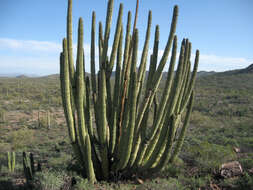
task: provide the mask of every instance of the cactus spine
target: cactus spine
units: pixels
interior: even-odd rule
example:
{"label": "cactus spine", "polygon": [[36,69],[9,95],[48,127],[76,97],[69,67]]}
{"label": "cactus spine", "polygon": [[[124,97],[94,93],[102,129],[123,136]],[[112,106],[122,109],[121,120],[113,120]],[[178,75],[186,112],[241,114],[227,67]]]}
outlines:
{"label": "cactus spine", "polygon": [[[158,62],[159,36],[159,26],[156,26],[153,51],[150,57],[149,70],[146,83],[145,78],[147,64],[152,15],[151,10],[149,13],[145,41],[141,56],[140,66],[137,70],[138,41],[139,33],[136,27],[138,8],[138,0],[137,0],[136,11],[132,35],[131,31],[131,12],[128,12],[128,17],[125,35],[125,44],[123,50],[123,27],[122,23],[123,5],[120,4],[112,48],[110,55],[108,53],[112,14],[114,0],[108,0],[106,21],[104,30],[101,22],[99,22],[98,44],[99,54],[99,69],[97,75],[95,68],[95,46],[96,16],[94,11],[92,15],[90,63],[91,77],[85,77],[85,66],[83,42],[83,19],[79,18],[76,69],[74,68],[73,59],[72,36],[72,0],[68,0],[67,33],[67,38],[63,38],[63,50],[60,56],[60,74],[62,99],[65,116],[71,142],[75,153],[84,173],[92,183],[98,180],[108,180],[119,171],[127,175],[134,172],[153,171],[160,171],[166,164],[171,163],[178,155],[182,146],[191,114],[194,96],[193,89],[196,76],[199,58],[199,50],[196,51],[193,73],[190,69],[191,65],[190,59],[191,51],[191,42],[187,39],[182,40],[178,66],[174,77],[174,70],[176,62],[177,48],[177,38],[175,34],[178,14],[178,6],[174,7],[173,16],[169,36],[161,60]],[[157,93],[166,63],[172,50],[167,78],[161,98],[157,98]],[[116,62],[116,72],[114,86],[111,85],[112,71]],[[152,117],[152,124],[147,123],[148,117]],[[154,106],[154,115],[150,113]]]}

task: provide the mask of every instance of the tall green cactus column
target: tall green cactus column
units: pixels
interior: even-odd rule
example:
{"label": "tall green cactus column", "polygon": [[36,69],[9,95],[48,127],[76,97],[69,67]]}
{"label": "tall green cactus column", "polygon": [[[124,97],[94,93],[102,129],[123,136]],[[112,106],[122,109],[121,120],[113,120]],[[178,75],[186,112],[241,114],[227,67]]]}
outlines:
{"label": "tall green cactus column", "polygon": [[[174,77],[174,69],[176,64],[177,46],[177,36],[175,35],[178,15],[178,6],[174,7],[172,20],[168,39],[161,60],[158,60],[159,42],[159,25],[156,26],[152,55],[148,55],[152,16],[153,12],[149,11],[145,40],[138,69],[139,32],[136,26],[139,2],[137,1],[134,23],[131,34],[131,12],[128,12],[127,25],[124,30],[122,22],[123,12],[123,5],[120,4],[112,46],[109,43],[114,1],[108,0],[105,28],[103,33],[103,24],[99,22],[98,42],[99,58],[95,58],[96,52],[96,16],[94,11],[92,15],[90,63],[91,73],[90,77],[85,76],[85,66],[83,40],[83,19],[79,18],[76,68],[74,68],[72,33],[72,0],[68,0],[67,27],[67,38],[63,38],[63,50],[60,56],[60,74],[62,102],[70,139],[73,149],[84,175],[92,182],[99,180],[109,180],[119,174],[129,176],[143,171],[160,172],[166,164],[171,164],[179,154],[185,137],[193,104],[194,95],[193,91],[199,59],[199,50],[196,51],[193,71],[191,73],[191,42],[187,39],[183,39],[180,50],[177,69]],[[164,69],[171,53],[170,64],[166,81],[161,96],[157,96]],[[116,63],[116,72],[115,77],[111,74]],[[149,59],[149,66],[148,76],[146,78],[147,63]],[[96,62],[100,67],[96,73]],[[125,41],[123,50],[123,37]],[[150,113],[154,108],[154,114]],[[111,52],[107,51],[112,47]],[[151,118],[151,123],[147,122]]]}

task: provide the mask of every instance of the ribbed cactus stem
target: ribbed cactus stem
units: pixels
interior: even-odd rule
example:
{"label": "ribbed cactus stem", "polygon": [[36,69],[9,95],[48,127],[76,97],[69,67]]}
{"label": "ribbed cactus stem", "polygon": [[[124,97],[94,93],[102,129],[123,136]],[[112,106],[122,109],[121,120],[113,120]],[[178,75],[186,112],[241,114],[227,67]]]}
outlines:
{"label": "ribbed cactus stem", "polygon": [[160,135],[160,131],[157,131],[155,134],[156,137],[154,137],[149,146],[145,156],[144,163],[144,168],[146,168],[151,167],[156,161],[158,156],[163,154],[163,150],[165,149],[160,147],[164,147],[167,141],[168,133],[166,128],[171,121],[171,116],[172,116],[175,105],[175,101],[178,95],[178,88],[175,88],[180,84],[180,80],[182,72],[183,63],[184,49],[184,42],[182,42],[182,44],[180,52],[179,62],[175,78],[173,84],[172,89],[170,93],[171,95],[166,103],[166,112],[163,112],[164,118],[167,118],[162,122],[160,122],[161,127],[160,125],[159,127],[161,131],[161,137]]}
{"label": "ribbed cactus stem", "polygon": [[14,172],[16,163],[16,156],[15,152],[12,152],[12,160],[11,167],[11,171]]}
{"label": "ribbed cactus stem", "polygon": [[68,58],[67,58],[68,60],[70,80],[73,86],[74,84],[74,64],[73,55],[72,38],[72,0],[68,0],[68,9],[67,13],[68,11],[67,18],[67,46]]}
{"label": "ribbed cactus stem", "polygon": [[103,36],[103,27],[101,22],[99,22],[99,36],[98,40],[99,48],[99,67],[101,70],[102,64],[102,60],[103,54],[102,56],[103,52],[104,41]]}
{"label": "ribbed cactus stem", "polygon": [[110,149],[111,155],[114,151],[116,142],[117,130],[117,119],[119,108],[119,99],[120,85],[121,71],[122,53],[122,47],[123,31],[123,27],[121,26],[120,38],[118,46],[117,59],[116,72],[114,90],[113,101],[113,105],[111,119],[110,138]]}
{"label": "ribbed cactus stem", "polygon": [[151,171],[155,171],[155,172],[159,171],[167,164],[169,159],[169,155],[172,149],[172,145],[175,135],[176,128],[180,120],[180,116],[174,115],[172,115],[170,125],[170,127],[167,132],[168,134],[168,138],[167,142],[166,147],[163,154],[161,158],[154,168],[151,169]]}
{"label": "ribbed cactus stem", "polygon": [[152,81],[151,88],[155,88],[154,87],[158,82],[156,81],[160,81],[161,77],[161,74],[165,65],[167,61],[168,57],[172,44],[172,43],[176,29],[177,20],[178,16],[178,8],[179,7],[175,6],[173,12],[173,16],[171,25],[170,32],[166,46],[163,54],[159,64],[156,72]]}
{"label": "ribbed cactus stem", "polygon": [[114,36],[114,40],[112,48],[111,57],[110,55],[110,60],[107,71],[111,73],[113,68],[116,57],[118,45],[120,39],[121,31],[122,20],[123,10],[123,4],[120,4],[118,15],[117,23],[116,28],[115,34]]}
{"label": "ribbed cactus stem", "polygon": [[[152,135],[147,138],[149,141],[152,140],[151,149],[150,147],[149,152],[147,155],[148,155],[146,159],[147,160],[153,151],[154,148],[159,138],[154,138],[157,133],[157,131],[160,127],[161,129],[161,122],[164,111],[166,107],[166,104],[168,100],[171,89],[172,84],[174,76],[174,67],[176,59],[177,47],[177,38],[175,35],[174,39],[173,44],[172,54],[170,62],[170,66],[168,72],[167,78],[165,86],[159,106],[158,105],[157,117],[154,117],[154,121],[150,134],[150,135]],[[146,153],[147,146],[145,143],[145,146],[141,149],[142,153],[139,154],[138,163],[139,166],[141,160],[142,160],[145,153]]]}
{"label": "ribbed cactus stem", "polygon": [[187,103],[190,98],[190,94],[194,86],[196,78],[197,72],[199,61],[199,50],[196,50],[196,52],[194,66],[192,74],[189,85],[187,89],[187,92],[183,103],[182,112],[186,107]]}
{"label": "ribbed cactus stem", "polygon": [[71,142],[75,142],[76,139],[74,125],[74,121],[72,111],[71,100],[70,93],[71,95],[70,88],[69,69],[68,58],[67,41],[65,38],[63,41],[63,63],[61,63],[61,65],[63,68],[63,84],[62,88],[64,89],[64,93],[62,94],[62,98],[65,111],[66,112],[65,117],[66,117],[69,134],[71,141]]}
{"label": "ribbed cactus stem", "polygon": [[160,124],[162,117],[163,114],[166,106],[166,102],[167,102],[171,91],[172,81],[173,83],[174,71],[174,66],[176,61],[177,45],[177,36],[174,37],[173,45],[172,54],[170,62],[170,66],[168,72],[167,78],[164,91],[163,92],[162,97],[160,103],[158,107],[158,110],[156,116],[158,116],[154,118],[155,120],[155,121],[152,127],[153,129],[151,133],[152,137],[151,135],[150,139],[154,139],[153,138],[158,128],[159,125],[160,127]]}
{"label": "ribbed cactus stem", "polygon": [[93,101],[96,102],[97,88],[95,65],[95,29],[96,19],[96,15],[94,11],[92,14],[92,21],[91,38],[91,45],[90,58],[91,78],[92,86],[92,90],[93,94],[92,92]]}
{"label": "ribbed cactus stem", "polygon": [[84,74],[83,45],[83,22],[81,17],[79,20],[78,35],[78,39],[77,58],[76,79],[76,85],[77,89],[76,93],[76,105],[77,109],[78,127],[80,138],[81,151],[85,160],[85,168],[87,172],[88,179],[92,182],[96,180],[94,172],[93,164],[91,158],[91,150],[90,143],[87,143],[87,141],[90,141],[89,136],[87,129],[87,126],[85,125],[84,108],[85,86]]}
{"label": "ribbed cactus stem", "polygon": [[177,100],[176,106],[175,109],[175,113],[178,114],[180,113],[180,107],[186,86],[189,75],[190,70],[189,63],[190,63],[188,59],[189,56],[188,55],[189,53],[190,43],[188,39],[186,39],[184,55],[183,65],[184,64],[182,72],[182,85],[180,87],[179,92],[180,90],[179,96]]}
{"label": "ribbed cactus stem", "polygon": [[100,121],[98,135],[99,135],[99,139],[101,146],[101,157],[102,167],[103,177],[107,180],[109,176],[108,175],[109,167],[107,143],[107,126],[106,107],[106,81],[105,70],[102,68],[100,71],[100,86],[99,105],[100,103],[99,111],[100,115],[99,116]]}
{"label": "ribbed cactus stem", "polygon": [[31,164],[30,160],[28,156],[24,151],[23,153],[23,166],[24,172],[26,179],[27,183],[28,183],[33,179],[33,175],[34,173],[32,171]]}
{"label": "ribbed cactus stem", "polygon": [[[153,12],[149,11],[147,27],[146,34],[146,36],[142,53],[140,64],[138,71],[137,84],[137,97],[136,108],[138,111],[138,106],[141,95],[143,84],[145,80],[146,69],[147,57],[149,44],[150,34],[151,25],[152,17],[152,13]],[[140,139],[137,135],[137,129],[135,129],[134,136],[133,146],[135,146],[135,150],[132,152],[131,157],[131,162],[133,162],[129,165],[132,165],[136,158],[138,150],[139,150]],[[138,144],[137,142],[138,140]]]}
{"label": "ribbed cactus stem", "polygon": [[86,123],[89,135],[93,138],[94,136],[92,120],[91,106],[91,102],[89,101],[91,101],[90,82],[88,75],[85,79],[86,89],[86,95],[85,93],[86,99],[86,104],[85,113]]}
{"label": "ribbed cactus stem", "polygon": [[131,12],[128,12],[127,28],[125,42],[124,59],[123,64],[123,68],[121,80],[121,87],[120,102],[119,119],[118,130],[118,134],[117,141],[119,145],[122,133],[122,129],[123,117],[125,105],[125,99],[127,91],[128,82],[129,78],[130,67],[129,64],[129,60],[131,56],[131,44],[132,46],[131,39],[132,39],[130,34],[131,26]]}
{"label": "ribbed cactus stem", "polygon": [[129,53],[131,37],[130,35],[131,25],[131,13],[129,10],[128,15],[127,23],[126,32],[125,41],[124,54],[123,65],[121,79],[121,85],[122,87],[124,82],[125,76],[125,75],[127,64]]}
{"label": "ribbed cactus stem", "polygon": [[9,152],[7,152],[8,168],[10,173],[12,170],[12,168],[11,170],[12,166],[11,157],[11,153]]}
{"label": "ribbed cactus stem", "polygon": [[152,81],[154,73],[155,73],[157,64],[159,43],[159,34],[160,36],[159,29],[159,25],[156,25],[155,34],[155,36],[153,48],[153,52],[150,58],[150,63],[148,77],[147,81],[147,85],[146,89],[148,89],[149,86],[151,81]]}
{"label": "ribbed cactus stem", "polygon": [[104,40],[103,46],[102,61],[102,65],[105,69],[106,67],[106,62],[108,47],[109,38],[111,25],[112,17],[113,8],[114,0],[110,0],[108,1],[107,10],[106,23],[105,27]]}
{"label": "ribbed cactus stem", "polygon": [[173,42],[174,35],[176,28],[177,19],[178,13],[178,8],[176,5],[174,8],[172,22],[170,30],[170,34],[165,48],[164,52],[158,67],[155,73],[152,81],[148,89],[149,89],[146,93],[145,99],[144,100],[139,110],[141,111],[138,113],[137,122],[137,129],[139,128],[143,118],[145,112],[149,104],[148,103],[148,102],[151,97],[151,101],[153,99],[155,92],[156,92],[161,80],[162,76],[162,72],[167,61],[170,49],[172,45],[172,40]]}
{"label": "ribbed cactus stem", "polygon": [[31,152],[30,155],[30,165],[32,173],[33,176],[35,173],[34,160],[33,154]]}
{"label": "ribbed cactus stem", "polygon": [[141,58],[140,65],[138,72],[138,76],[137,87],[138,98],[137,102],[139,102],[141,90],[142,84],[144,82],[144,78],[146,70],[147,57],[148,53],[149,44],[150,34],[152,18],[152,12],[150,11],[149,10],[148,21],[146,33],[146,36],[143,49]]}
{"label": "ribbed cactus stem", "polygon": [[123,138],[124,146],[127,149],[123,150],[121,148],[120,153],[121,151],[119,163],[117,169],[122,169],[126,167],[129,160],[132,149],[132,145],[134,134],[135,121],[136,111],[137,89],[136,81],[137,79],[136,66],[137,61],[138,43],[138,30],[136,29],[134,33],[134,38],[133,43],[134,41],[133,53],[131,67],[131,74],[130,78],[131,78],[130,86],[131,90],[129,94],[129,109],[130,115],[129,122],[126,135],[121,138]]}
{"label": "ribbed cactus stem", "polygon": [[182,147],[184,140],[187,128],[189,123],[190,117],[192,110],[194,99],[194,92],[192,92],[190,100],[187,111],[184,123],[179,136],[178,140],[177,140],[175,148],[173,154],[172,153],[169,161],[172,163],[174,162],[174,161],[177,157]]}

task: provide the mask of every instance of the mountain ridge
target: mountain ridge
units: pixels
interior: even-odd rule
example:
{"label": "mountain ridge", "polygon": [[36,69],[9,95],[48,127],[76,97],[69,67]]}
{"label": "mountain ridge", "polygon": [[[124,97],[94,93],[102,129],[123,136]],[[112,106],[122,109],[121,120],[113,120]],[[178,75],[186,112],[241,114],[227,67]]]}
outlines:
{"label": "mountain ridge", "polygon": [[[240,74],[253,73],[253,63],[248,66],[242,69],[238,69],[225,71],[224,72],[208,71],[198,71],[197,76],[198,77],[202,77],[217,74],[221,75],[223,74],[227,75],[232,74]],[[0,77],[15,78],[51,78],[55,78],[59,77],[59,74],[53,74],[38,76],[40,75],[30,74],[13,73],[7,74],[1,74],[0,72]],[[166,78],[168,72],[163,72],[163,78]],[[112,76],[115,76],[115,71],[113,71],[112,74]],[[91,74],[86,72],[86,76],[91,76],[89,75]],[[146,73],[146,77],[148,73],[148,71],[147,70]]]}

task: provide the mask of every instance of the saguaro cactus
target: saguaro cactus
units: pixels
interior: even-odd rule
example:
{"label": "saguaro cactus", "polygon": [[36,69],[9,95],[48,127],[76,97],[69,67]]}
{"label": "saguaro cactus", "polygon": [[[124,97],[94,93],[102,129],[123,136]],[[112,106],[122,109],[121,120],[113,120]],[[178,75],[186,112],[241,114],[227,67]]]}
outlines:
{"label": "saguaro cactus", "polygon": [[[178,7],[174,6],[173,17],[167,43],[160,61],[158,60],[159,38],[159,26],[156,26],[154,45],[149,61],[149,68],[148,77],[145,76],[148,59],[148,54],[152,15],[149,11],[146,35],[139,66],[137,70],[139,33],[136,27],[137,13],[135,17],[135,21],[131,35],[131,12],[128,12],[128,17],[125,35],[125,42],[123,51],[123,38],[124,30],[122,22],[123,5],[120,4],[117,23],[111,52],[108,56],[109,41],[113,6],[113,0],[109,0],[104,33],[102,24],[100,21],[98,38],[99,60],[95,59],[95,46],[96,17],[93,11],[92,16],[91,45],[90,59],[91,77],[85,76],[85,66],[83,40],[83,19],[79,18],[76,69],[74,67],[72,44],[72,0],[68,0],[67,29],[67,38],[63,38],[63,50],[60,56],[60,74],[62,101],[70,138],[74,152],[84,173],[92,183],[97,180],[108,180],[116,174],[130,175],[135,173],[149,171],[160,171],[167,163],[172,163],[180,151],[184,139],[192,108],[194,95],[193,91],[199,59],[199,50],[196,51],[193,73],[191,70],[191,42],[187,39],[183,39],[181,46],[177,69],[174,74],[177,51],[177,37],[175,33],[178,14]],[[164,67],[168,60],[171,47],[172,50],[167,78],[161,96],[156,96],[161,81]],[[99,69],[97,75],[95,69],[95,62],[99,62]],[[116,74],[114,79],[112,72],[116,62]],[[111,83],[112,79],[116,82]],[[136,13],[138,9],[138,2]]]}

